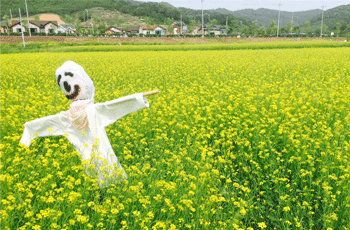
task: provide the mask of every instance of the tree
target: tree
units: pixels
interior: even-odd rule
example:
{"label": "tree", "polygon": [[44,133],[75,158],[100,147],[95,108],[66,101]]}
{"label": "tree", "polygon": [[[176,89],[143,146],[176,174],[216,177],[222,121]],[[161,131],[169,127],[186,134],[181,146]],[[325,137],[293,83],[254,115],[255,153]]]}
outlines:
{"label": "tree", "polygon": [[268,31],[269,34],[275,36],[277,35],[277,30],[276,21],[271,21],[270,24]]}
{"label": "tree", "polygon": [[219,23],[217,19],[212,19],[210,23],[212,25],[218,25]]}
{"label": "tree", "polygon": [[165,25],[169,26],[170,24],[171,26],[174,20],[173,18],[166,18],[164,22],[165,24]]}
{"label": "tree", "polygon": [[266,31],[264,27],[259,27],[258,31],[258,35],[260,36],[264,36],[266,33]]}
{"label": "tree", "polygon": [[8,36],[9,34],[9,27],[11,24],[10,19],[8,15],[4,15],[3,18],[3,20],[6,25]]}
{"label": "tree", "polygon": [[301,33],[300,32],[300,28],[301,27],[297,26],[293,28],[293,32],[295,32],[297,34]]}
{"label": "tree", "polygon": [[229,29],[230,33],[234,32],[238,32],[239,31],[240,23],[239,21],[235,20],[234,20],[230,22],[229,25]]}
{"label": "tree", "polygon": [[288,30],[286,28],[282,27],[281,26],[280,31],[281,36],[283,34],[287,34],[288,32]]}
{"label": "tree", "polygon": [[287,32],[292,33],[292,31],[293,23],[291,22],[290,21],[287,25]]}
{"label": "tree", "polygon": [[311,24],[310,21],[307,21],[305,22],[306,32],[308,36],[312,36]]}
{"label": "tree", "polygon": [[189,26],[188,25],[188,30],[189,32],[193,31],[196,27],[197,24],[195,20],[191,20]]}
{"label": "tree", "polygon": [[254,36],[256,33],[257,35],[257,27],[258,29],[257,21],[256,20],[252,22],[251,30],[251,34]]}
{"label": "tree", "polygon": [[174,27],[171,23],[170,25],[167,25],[167,31],[169,32],[173,32],[174,31]]}
{"label": "tree", "polygon": [[327,29],[327,25],[324,23],[323,22],[322,31],[323,36],[325,34]]}
{"label": "tree", "polygon": [[244,27],[243,25],[242,31],[245,36],[249,36],[250,29],[249,28],[246,24]]}
{"label": "tree", "polygon": [[39,21],[40,19],[40,14],[38,14],[33,17],[35,21]]}
{"label": "tree", "polygon": [[336,24],[336,34],[338,38],[341,30],[341,24],[342,23],[338,22]]}
{"label": "tree", "polygon": [[[208,35],[210,35],[210,31],[212,30],[212,26],[210,25],[206,25],[208,26],[204,26],[206,30]],[[205,33],[205,30],[204,31]]]}

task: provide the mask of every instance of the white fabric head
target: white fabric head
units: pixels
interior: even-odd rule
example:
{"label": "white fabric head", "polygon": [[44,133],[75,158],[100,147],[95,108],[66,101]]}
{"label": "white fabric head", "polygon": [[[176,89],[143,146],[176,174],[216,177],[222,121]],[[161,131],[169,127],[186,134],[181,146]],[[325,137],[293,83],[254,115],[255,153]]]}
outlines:
{"label": "white fabric head", "polygon": [[56,81],[68,99],[72,101],[90,99],[88,100],[93,100],[95,91],[94,85],[92,81],[88,75],[83,68],[83,67],[72,61],[66,61],[63,65],[56,70]]}

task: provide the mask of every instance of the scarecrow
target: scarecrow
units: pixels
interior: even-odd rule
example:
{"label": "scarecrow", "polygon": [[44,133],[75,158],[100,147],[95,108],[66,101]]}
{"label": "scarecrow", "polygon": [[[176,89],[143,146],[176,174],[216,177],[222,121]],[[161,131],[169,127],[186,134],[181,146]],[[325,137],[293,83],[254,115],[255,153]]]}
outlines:
{"label": "scarecrow", "polygon": [[[63,111],[57,114],[41,118],[25,123],[24,131],[20,143],[29,147],[33,138],[48,136],[65,135],[79,153],[80,152],[82,161],[87,162],[90,167],[92,164],[95,171],[95,176],[98,178],[100,187],[107,187],[112,181],[126,179],[127,177],[113,150],[106,134],[105,127],[115,122],[122,117],[138,110],[149,107],[146,96],[161,92],[159,90],[143,93],[134,94],[110,101],[94,104],[94,96],[95,90],[93,82],[83,68],[79,65],[72,61],[68,61],[56,70],[56,82],[68,99],[72,101],[68,111]],[[87,174],[92,172],[86,166]]]}

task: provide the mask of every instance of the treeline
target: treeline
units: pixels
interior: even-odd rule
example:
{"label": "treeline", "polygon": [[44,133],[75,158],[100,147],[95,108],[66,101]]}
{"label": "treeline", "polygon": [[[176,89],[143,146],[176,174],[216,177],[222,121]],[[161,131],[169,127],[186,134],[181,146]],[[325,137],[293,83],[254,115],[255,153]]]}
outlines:
{"label": "treeline", "polygon": [[[32,0],[28,3],[29,13],[31,15],[43,13],[54,13],[60,15],[72,14],[81,11],[95,7],[102,7],[106,9],[115,10],[125,14],[129,14],[133,16],[137,16],[146,20],[150,24],[166,24],[165,22],[170,19],[172,20],[179,21],[182,16],[182,21],[187,24],[190,24],[191,20],[201,20],[201,11],[183,8],[177,8],[167,3],[145,2],[141,2],[126,0],[78,0],[56,1],[48,0]],[[11,8],[13,17],[18,17],[18,8],[21,8],[24,13],[25,7],[24,0],[4,0],[2,2],[1,13],[2,17],[5,15],[9,16]],[[226,19],[226,15],[217,12],[205,11],[205,15],[210,14],[211,18],[216,18],[220,23],[225,24]],[[245,19],[230,15],[229,20],[236,19],[242,21],[245,25],[250,23]],[[206,16],[207,23],[209,20],[207,16]]]}
{"label": "treeline", "polygon": [[[263,26],[259,27],[258,26],[256,21],[252,22],[252,26],[246,26],[248,25],[241,26],[235,21],[228,25],[228,33],[234,33],[239,34],[246,37],[250,36],[259,37],[269,36],[273,37],[277,36],[284,37],[317,37],[321,36],[321,25],[317,27],[313,26],[310,21],[305,22],[303,26],[297,26],[292,23],[288,23],[286,27],[278,27],[276,21],[271,21],[268,29]],[[332,37],[330,36],[339,37],[350,36],[350,23],[344,26],[338,21],[335,28],[331,27],[324,23],[322,27],[322,36],[327,37]]]}
{"label": "treeline", "polygon": [[[140,2],[129,0],[54,0],[31,0],[28,5],[30,15],[34,15],[42,13],[55,13],[61,15],[72,15],[80,11],[80,15],[75,26],[79,28],[79,24],[89,19],[81,12],[94,7],[101,7],[105,9],[120,11],[121,13],[139,17],[148,25],[157,24],[164,25],[168,25],[171,31],[171,23],[182,20],[188,27],[192,31],[198,25],[202,25],[202,11],[185,8],[177,8],[167,3],[145,2]],[[221,25],[226,27],[226,31],[228,35],[254,36],[277,36],[277,31],[276,20],[272,20],[269,26],[258,26],[257,20],[251,21],[242,17],[238,17],[228,13],[230,11],[204,10],[204,21],[205,27],[210,27],[213,25]],[[344,5],[328,10],[324,12],[324,24],[322,30],[324,36],[331,36],[333,31],[333,36],[347,36],[350,32],[349,23],[350,25],[350,5]],[[300,25],[296,23],[289,22],[287,26],[278,28],[278,36],[321,36],[321,14]],[[11,8],[13,17],[18,17],[18,8],[21,8],[24,16],[25,9],[24,0],[3,0],[1,10],[3,22],[9,20],[9,14]],[[106,26],[113,26],[100,23],[100,28],[96,28],[96,31],[106,29]],[[95,22],[102,19],[94,18]]]}

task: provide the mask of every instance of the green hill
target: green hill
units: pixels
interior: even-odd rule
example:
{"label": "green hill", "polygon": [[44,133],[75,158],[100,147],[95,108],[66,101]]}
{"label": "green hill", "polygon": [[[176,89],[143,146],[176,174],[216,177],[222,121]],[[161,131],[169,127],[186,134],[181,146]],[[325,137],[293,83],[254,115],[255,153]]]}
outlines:
{"label": "green hill", "polygon": [[[235,11],[231,11],[224,9],[217,9],[214,11],[227,14],[231,14],[235,16],[244,18],[251,21],[257,21],[258,27],[262,26],[268,28],[271,21],[278,21],[278,17],[279,11],[269,9],[261,8],[256,10],[252,9],[247,9]],[[321,14],[322,10],[315,9],[317,10],[302,11],[298,12],[294,12],[281,11],[280,18],[280,27],[287,27],[287,24],[292,21],[292,16],[293,18],[294,25],[303,25],[307,21],[311,20],[315,16]]]}
{"label": "green hill", "polygon": [[[198,16],[202,11],[183,8],[177,8],[167,3],[145,2],[140,2],[129,0],[31,0],[28,4],[28,10],[30,15],[34,15],[42,13],[54,13],[59,15],[72,23],[74,22],[75,14],[80,13],[81,22],[83,23],[83,11],[98,7],[101,7],[110,11],[115,11],[132,16],[142,18],[147,24],[169,24],[169,19],[179,21],[182,14],[182,20],[189,25],[193,19],[198,21],[200,17]],[[23,0],[2,0],[1,17],[5,15],[9,16],[10,10],[11,8],[13,17],[18,17],[18,8],[21,8],[24,15],[25,11],[25,5]],[[226,15],[212,11],[206,11],[207,15],[209,12],[213,19],[217,19],[220,23],[225,24],[226,19]],[[247,19],[240,18],[241,21],[248,25],[250,23]],[[231,14],[229,20],[234,20],[239,19]],[[103,19],[102,15],[94,17]]]}
{"label": "green hill", "polygon": [[[64,21],[80,26],[84,26],[91,25],[91,16],[93,16],[94,25],[102,29],[108,26],[116,25],[121,26],[145,23],[150,24],[155,24],[168,25],[175,21],[180,21],[181,15],[183,21],[189,25],[201,24],[202,16],[202,11],[185,8],[177,8],[168,3],[145,2],[141,2],[130,0],[30,0],[28,3],[28,11],[31,16],[43,13],[54,13],[60,15]],[[225,25],[227,20],[233,31],[243,31],[256,26],[268,28],[271,21],[278,21],[278,10],[273,10],[261,8],[256,10],[250,9],[231,11],[226,9],[204,10],[204,23],[207,24],[214,19],[218,25]],[[294,27],[300,27],[302,32],[306,30],[305,22],[310,21],[311,31],[316,31],[320,26],[321,16],[322,10],[317,9],[313,10],[296,12],[281,11],[280,27],[287,27],[287,24],[293,20]],[[334,31],[338,28],[343,34],[350,32],[350,4],[330,9],[324,12],[324,22],[328,28],[328,32]],[[24,17],[25,13],[25,4],[23,0],[3,0],[1,3],[1,18],[8,17],[11,9],[13,17],[18,17],[18,8],[21,8]],[[86,17],[86,10],[89,10],[89,18]],[[251,22],[256,21],[255,25]]]}
{"label": "green hill", "polygon": [[[344,5],[333,8],[326,11],[324,11],[323,23],[326,25],[325,32],[326,33],[332,32],[336,33],[337,29],[337,23],[339,23],[338,25],[340,30],[340,34],[345,35],[345,33],[350,32],[350,4],[346,5]],[[320,28],[322,18],[322,14],[321,14],[314,17],[310,20],[312,28],[313,27]]]}

